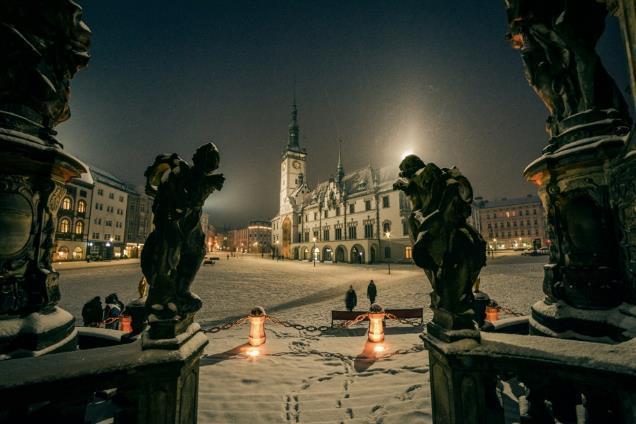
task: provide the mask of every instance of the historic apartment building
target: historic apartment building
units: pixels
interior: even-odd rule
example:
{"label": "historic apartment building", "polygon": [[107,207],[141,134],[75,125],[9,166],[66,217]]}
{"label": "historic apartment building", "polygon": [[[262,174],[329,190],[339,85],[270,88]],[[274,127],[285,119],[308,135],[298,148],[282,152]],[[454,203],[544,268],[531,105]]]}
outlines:
{"label": "historic apartment building", "polygon": [[128,198],[126,207],[126,211],[125,238],[124,236],[125,247],[124,254],[130,258],[139,258],[145,242],[153,227],[153,217],[152,208],[153,198],[147,195],[141,190],[135,190],[131,189],[128,193]]}
{"label": "historic apartment building", "polygon": [[272,220],[272,243],[282,256],[290,259],[356,263],[371,263],[381,261],[405,262],[411,260],[411,247],[406,220],[410,212],[410,204],[402,192],[393,190],[393,184],[398,176],[398,166],[378,169],[368,166],[351,173],[345,173],[340,152],[335,176],[311,189],[305,180],[307,164],[307,151],[299,145],[299,130],[296,105],[293,104],[287,145],[281,157],[280,170],[281,174],[279,212]]}
{"label": "historic apartment building", "polygon": [[249,248],[248,251],[252,253],[271,253],[272,249],[271,243],[272,237],[271,222],[267,221],[250,221],[248,227],[248,244]]}
{"label": "historic apartment building", "polygon": [[533,247],[533,240],[540,239],[542,246],[546,246],[548,241],[546,235],[544,211],[540,199],[534,195],[527,195],[526,197],[514,198],[504,198],[491,201],[476,197],[473,210],[477,211],[480,232],[487,242],[490,249],[520,249]]}
{"label": "historic apartment building", "polygon": [[108,172],[92,166],[90,170],[94,182],[94,186],[91,210],[91,216],[89,228],[89,242],[91,255],[103,259],[109,259],[121,257],[124,253],[125,245],[126,209],[130,188],[120,179]]}
{"label": "historic apartment building", "polygon": [[88,246],[89,234],[89,225],[91,213],[91,207],[93,188],[93,180],[90,173],[85,173],[79,178],[75,179],[65,185],[66,193],[62,200],[61,205],[58,211],[58,216],[55,246],[53,257],[53,261],[81,260],[85,259]]}

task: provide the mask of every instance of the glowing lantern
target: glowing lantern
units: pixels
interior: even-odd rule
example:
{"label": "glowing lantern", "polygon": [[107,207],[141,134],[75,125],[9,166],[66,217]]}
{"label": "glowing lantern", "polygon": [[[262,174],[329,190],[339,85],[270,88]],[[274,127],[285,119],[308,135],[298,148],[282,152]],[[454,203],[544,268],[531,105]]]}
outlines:
{"label": "glowing lantern", "polygon": [[368,315],[369,323],[368,340],[375,343],[384,341],[384,323],[385,313],[382,307],[377,304],[373,304],[370,308]]}
{"label": "glowing lantern", "polygon": [[132,326],[132,316],[122,315],[120,318],[120,331],[122,331],[126,333],[130,333],[133,331]]}
{"label": "glowing lantern", "polygon": [[492,322],[493,322],[497,321],[498,317],[498,310],[496,307],[488,306],[486,308],[486,320]]}
{"label": "glowing lantern", "polygon": [[265,343],[266,339],[265,328],[266,313],[263,307],[257,306],[252,309],[248,317],[250,322],[249,343],[252,346],[259,346]]}

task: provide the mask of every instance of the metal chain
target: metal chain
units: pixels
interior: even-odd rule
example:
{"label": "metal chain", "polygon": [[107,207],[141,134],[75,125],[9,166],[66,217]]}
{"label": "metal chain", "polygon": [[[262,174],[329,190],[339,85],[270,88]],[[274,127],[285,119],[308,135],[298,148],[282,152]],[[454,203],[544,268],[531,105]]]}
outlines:
{"label": "metal chain", "polygon": [[266,318],[275,324],[281,325],[288,328],[293,328],[299,331],[305,331],[313,333],[318,332],[323,333],[330,329],[328,326],[320,326],[296,324],[285,320],[281,320],[273,316],[267,315]]}
{"label": "metal chain", "polygon": [[369,314],[367,313],[363,313],[357,316],[352,320],[347,321],[337,326],[336,328],[346,328],[366,319],[367,318]]}
{"label": "metal chain", "polygon": [[392,320],[395,320],[403,324],[409,325],[418,328],[416,327],[421,327],[425,324],[419,322],[409,321],[408,319],[400,318],[399,318],[393,314],[389,313],[385,313],[385,317]]}
{"label": "metal chain", "polygon": [[223,330],[228,330],[238,326],[241,325],[248,320],[249,316],[245,316],[233,322],[230,322],[204,329],[203,332],[206,333],[216,333]]}

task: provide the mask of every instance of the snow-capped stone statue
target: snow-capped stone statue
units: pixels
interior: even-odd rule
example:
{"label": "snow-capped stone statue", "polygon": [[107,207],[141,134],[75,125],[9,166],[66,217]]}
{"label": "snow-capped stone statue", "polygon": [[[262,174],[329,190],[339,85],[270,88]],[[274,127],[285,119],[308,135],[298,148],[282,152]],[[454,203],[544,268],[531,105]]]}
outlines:
{"label": "snow-capped stone statue", "polygon": [[198,148],[193,156],[191,165],[175,154],[160,155],[146,171],[146,193],[153,196],[154,229],[148,237],[141,255],[141,267],[150,287],[146,304],[152,331],[152,325],[158,321],[169,322],[181,321],[200,309],[202,304],[200,298],[190,291],[190,287],[205,255],[205,235],[201,227],[200,219],[204,202],[213,191],[221,189],[225,179],[222,174],[215,174],[220,159],[218,150],[214,144],[208,143]]}
{"label": "snow-capped stone statue", "polygon": [[470,215],[473,195],[470,183],[455,167],[450,169],[437,167],[434,163],[425,164],[418,156],[408,155],[400,165],[400,179],[394,184],[394,188],[404,191],[411,201],[413,210],[409,218],[410,233],[413,240],[413,259],[416,265],[424,270],[432,286],[431,303],[434,313],[433,324],[429,326],[429,331],[439,338],[444,338],[455,330],[474,330],[473,317],[473,298],[472,287],[486,261],[485,242],[479,233],[465,222]]}

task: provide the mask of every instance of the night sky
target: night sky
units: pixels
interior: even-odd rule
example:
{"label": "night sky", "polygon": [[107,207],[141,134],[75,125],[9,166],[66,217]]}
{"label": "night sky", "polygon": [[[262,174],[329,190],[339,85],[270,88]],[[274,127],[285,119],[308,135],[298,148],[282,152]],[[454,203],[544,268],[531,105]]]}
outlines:
{"label": "night sky", "polygon": [[[134,184],[142,184],[144,171],[158,153],[176,152],[189,160],[197,146],[213,140],[221,151],[221,170],[227,178],[223,192],[213,194],[205,205],[215,225],[243,226],[251,219],[269,219],[277,212],[279,191],[279,158],[286,141],[294,82],[296,88],[302,146],[308,149],[308,180],[311,186],[336,172],[338,139],[342,139],[345,171],[352,171],[365,165],[398,167],[402,152],[409,150],[442,166],[456,165],[472,182],[477,194],[488,198],[523,195],[536,191],[520,177],[525,166],[539,155],[546,142],[544,122],[548,114],[523,77],[520,56],[505,42],[506,20],[502,1],[465,0],[461,1],[299,1],[83,1],[84,19],[93,31],[91,63],[72,81],[71,120],[59,126],[59,139],[70,153],[108,170]],[[608,28],[598,48],[605,64],[621,88],[628,87],[627,68],[616,18],[608,18]]]}

